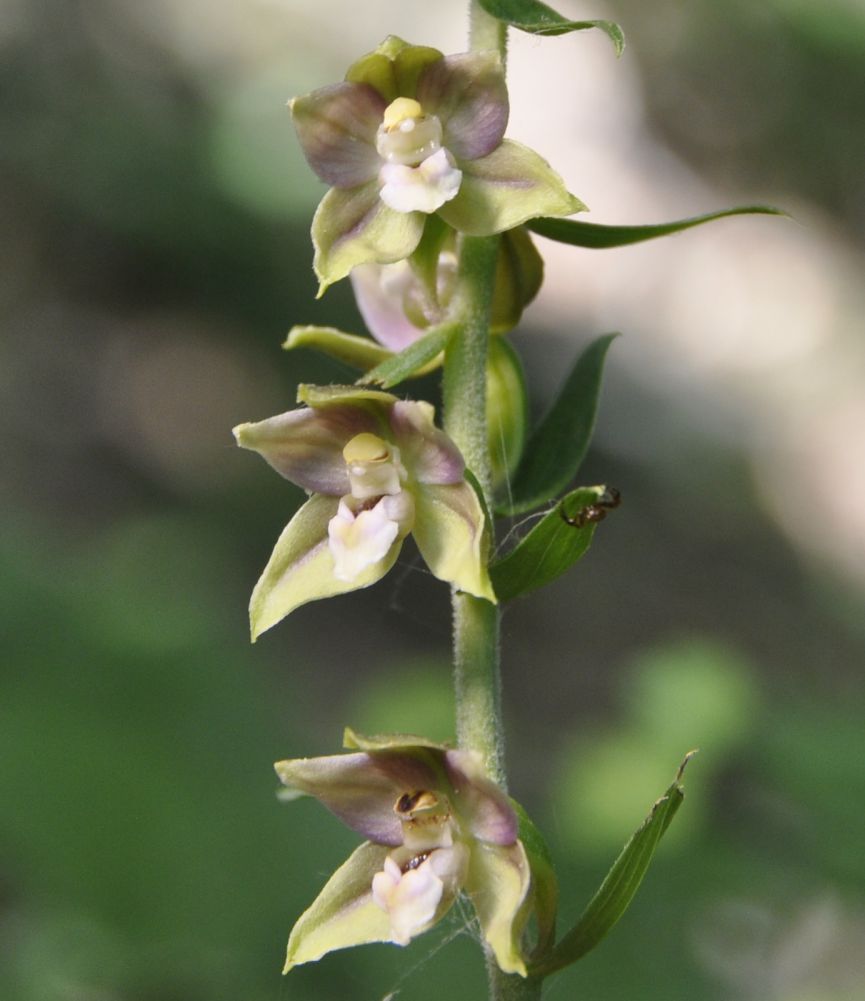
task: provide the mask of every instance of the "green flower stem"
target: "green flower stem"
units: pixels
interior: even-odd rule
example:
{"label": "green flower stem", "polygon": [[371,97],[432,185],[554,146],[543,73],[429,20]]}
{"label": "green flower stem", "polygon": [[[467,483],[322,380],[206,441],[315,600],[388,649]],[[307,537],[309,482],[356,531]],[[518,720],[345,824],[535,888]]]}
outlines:
{"label": "green flower stem", "polygon": [[498,50],[504,63],[506,52],[507,25],[483,10],[477,0],[471,0],[469,14],[469,32],[470,48],[474,51],[489,49]]}
{"label": "green flower stem", "polygon": [[[492,485],[488,443],[486,403],[486,369],[492,295],[499,238],[463,238],[454,304],[460,329],[452,338],[445,353],[443,388],[445,430],[454,439],[480,484],[489,507]],[[507,787],[504,757],[504,736],[501,718],[499,653],[500,613],[496,605],[455,590],[453,598],[456,725],[458,746],[480,752],[490,775],[503,787]],[[540,1001],[542,980],[503,973],[489,952],[486,957],[490,1001]],[[484,12],[475,0],[470,7],[472,49],[497,48],[504,58],[506,27]]]}
{"label": "green flower stem", "polygon": [[458,445],[469,468],[480,483],[487,505],[491,500],[492,484],[487,432],[486,397],[486,367],[493,283],[498,249],[499,237],[464,237],[454,297],[454,317],[459,329],[451,338],[445,353],[443,384],[444,406],[444,429]]}
{"label": "green flower stem", "polygon": [[[453,438],[478,481],[488,505],[491,497],[491,476],[487,431],[486,402],[486,366],[490,312],[498,243],[498,237],[486,238],[467,238],[463,240],[455,293],[456,319],[460,327],[452,337],[445,352],[443,384],[444,406],[444,429]],[[458,745],[480,752],[490,773],[502,786],[506,787],[499,692],[499,613],[495,605],[456,590],[453,595],[456,723]]]}
{"label": "green flower stem", "polygon": [[[488,506],[491,495],[491,477],[488,446],[486,407],[486,364],[492,291],[498,245],[498,238],[464,238],[455,293],[459,327],[446,348],[444,368],[444,428],[457,444],[482,487]],[[489,774],[503,788],[507,788],[504,754],[504,736],[501,718],[499,654],[500,618],[499,607],[463,592],[453,591],[455,705],[458,746],[480,752]],[[491,1001],[537,1001],[541,996],[541,980],[502,973],[491,954],[486,956]]]}
{"label": "green flower stem", "polygon": [[523,978],[516,974],[510,975],[505,974],[498,968],[493,957],[488,955],[487,965],[490,987],[490,1001],[541,1001],[543,986],[542,978],[534,977]]}
{"label": "green flower stem", "polygon": [[[499,238],[464,238],[462,243],[455,294],[455,316],[460,328],[446,347],[443,376],[444,428],[460,448],[468,466],[478,480],[489,508],[492,486],[488,440],[486,398],[486,371],[492,295]],[[481,753],[489,774],[505,789],[504,737],[501,719],[499,653],[500,609],[486,601],[455,590],[453,596],[455,693],[457,745]],[[490,1001],[538,1001],[541,996],[541,979],[503,974],[490,953],[486,954]],[[470,0],[470,46],[473,50],[496,49],[505,57],[506,25],[487,14],[476,0]]]}
{"label": "green flower stem", "polygon": [[484,600],[462,592],[454,592],[453,601],[456,721],[458,747],[479,751],[490,776],[502,787],[506,787],[503,739],[500,715],[499,649],[499,612],[496,606]]}

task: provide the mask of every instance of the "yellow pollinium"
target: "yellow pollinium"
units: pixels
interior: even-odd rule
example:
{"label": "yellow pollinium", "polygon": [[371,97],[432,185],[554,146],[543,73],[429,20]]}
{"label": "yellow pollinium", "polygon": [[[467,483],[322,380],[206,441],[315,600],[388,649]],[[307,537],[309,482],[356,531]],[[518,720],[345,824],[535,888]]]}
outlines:
{"label": "yellow pollinium", "polygon": [[398,97],[385,109],[383,120],[384,127],[388,130],[398,127],[402,122],[411,119],[417,119],[423,117],[423,109],[419,102],[413,99],[402,97]]}
{"label": "yellow pollinium", "polygon": [[372,433],[365,432],[355,436],[344,446],[343,453],[344,460],[348,464],[361,464],[382,462],[390,458],[390,451],[386,442]]}

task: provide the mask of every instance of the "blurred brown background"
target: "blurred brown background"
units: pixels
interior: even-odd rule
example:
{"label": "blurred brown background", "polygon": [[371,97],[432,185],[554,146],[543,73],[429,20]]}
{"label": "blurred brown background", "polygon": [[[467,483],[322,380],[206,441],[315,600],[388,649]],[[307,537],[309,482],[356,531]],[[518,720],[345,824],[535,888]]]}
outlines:
{"label": "blurred brown background", "polygon": [[[308,225],[321,188],[302,160],[284,107],[287,97],[340,78],[348,61],[393,33],[453,52],[465,47],[463,3],[254,0],[0,0],[0,379],[5,427],[0,448],[0,629],[0,997],[14,1001],[255,1001],[483,997],[483,969],[462,911],[404,951],[381,945],[330,957],[283,980],[278,973],[289,926],[357,840],[312,803],[277,804],[272,760],[337,750],[343,725],[450,737],[448,597],[407,550],[397,570],[372,590],[302,609],[250,648],[245,637],[247,593],[301,494],[231,442],[230,426],[290,408],[297,381],[344,381],[351,373],[304,352],[286,356],[278,346],[293,322],[321,322],[362,331],[346,286],[314,303]],[[865,754],[862,669],[865,650],[865,422],[862,260],[865,225],[865,4],[858,0],[560,2],[567,15],[620,19],[630,44],[618,62],[602,34],[512,39],[512,135],[547,155],[599,222],[652,222],[759,200],[787,207],[796,220],[727,220],[667,241],[599,253],[545,244],[549,280],[516,338],[539,411],[582,344],[607,329],[625,332],[612,350],[595,446],[579,479],[618,485],[625,503],[600,529],[590,556],[562,581],[506,611],[504,673],[512,788],[548,834],[563,882],[563,924],[576,916],[620,847],[691,746],[703,749],[688,771],[688,800],[631,912],[599,951],[549,984],[548,997],[586,1001],[855,1001],[865,985]]]}

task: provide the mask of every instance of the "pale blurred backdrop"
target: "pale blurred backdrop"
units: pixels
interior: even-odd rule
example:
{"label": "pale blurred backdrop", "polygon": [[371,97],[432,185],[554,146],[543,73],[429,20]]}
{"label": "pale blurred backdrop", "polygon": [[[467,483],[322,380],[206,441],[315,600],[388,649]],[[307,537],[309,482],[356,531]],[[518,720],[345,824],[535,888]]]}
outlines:
{"label": "pale blurred backdrop", "polygon": [[[422,1001],[483,998],[483,968],[463,910],[405,950],[375,945],[279,976],[288,928],[357,840],[314,803],[277,804],[273,759],[337,751],[343,725],[451,737],[448,596],[407,550],[397,570],[372,590],[301,609],[250,648],[246,623],[247,593],[301,494],[231,442],[230,426],[290,408],[297,381],[346,381],[350,372],[310,354],[279,350],[290,325],[316,322],[363,330],[345,285],[315,303],[308,226],[322,188],[305,165],[284,107],[287,98],[333,81],[390,32],[452,52],[465,48],[464,3],[384,0],[0,0],[0,389],[5,417],[0,456],[0,629],[0,997],[5,1001]],[[619,61],[600,32],[544,40],[512,33],[510,134],[547,156],[600,223],[653,223],[737,204],[775,203],[794,219],[728,219],[674,238],[610,252],[566,248],[541,240],[548,280],[516,336],[539,412],[582,345],[607,330],[624,332],[611,350],[595,445],[579,479],[617,485],[625,502],[599,530],[588,558],[554,586],[506,610],[504,669],[512,789],[547,832],[563,883],[563,926],[573,919],[686,750],[702,748],[687,774],[688,799],[630,913],[595,954],[549,983],[550,1001],[858,1001],[865,991],[865,366],[863,261],[865,222],[865,3],[859,0],[558,1],[569,17],[619,19],[630,43]]]}

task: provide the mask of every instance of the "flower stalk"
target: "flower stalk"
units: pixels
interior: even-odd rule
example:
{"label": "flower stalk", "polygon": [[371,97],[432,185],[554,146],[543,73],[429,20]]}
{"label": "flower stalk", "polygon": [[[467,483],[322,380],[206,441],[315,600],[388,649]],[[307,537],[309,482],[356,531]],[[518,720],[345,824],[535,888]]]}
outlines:
{"label": "flower stalk", "polygon": [[[447,433],[453,438],[479,482],[488,507],[492,500],[492,477],[489,457],[486,388],[487,359],[498,237],[466,238],[461,246],[456,297],[461,329],[452,339],[445,354],[443,381],[444,410],[442,419]],[[454,673],[457,743],[460,748],[480,753],[489,774],[503,789],[507,788],[500,692],[500,617],[498,608],[487,601],[452,590]],[[487,965],[490,1001],[535,1001],[541,997],[542,981],[504,973],[487,949]],[[470,0],[470,46],[473,51],[495,48],[504,60],[506,49],[506,25],[487,14],[476,0]]]}
{"label": "flower stalk", "polygon": [[470,0],[469,17],[469,36],[470,48],[474,51],[486,49],[496,49],[500,54],[504,64],[506,52],[507,28],[506,24],[484,11],[478,0]]}
{"label": "flower stalk", "polygon": [[[543,35],[600,26],[620,42],[621,30],[607,22],[568,22],[545,6],[469,0],[470,51],[451,55],[392,36],[349,66],[344,79],[289,102],[298,139],[312,170],[330,186],[313,218],[314,269],[324,289],[348,278],[373,340],[329,327],[295,327],[284,346],[316,348],[364,373],[353,385],[299,386],[297,409],[234,428],[236,440],[309,495],[279,537],[250,601],[252,639],[304,604],[374,585],[393,567],[409,534],[432,575],[451,586],[457,747],[406,734],[363,736],[346,729],[343,754],[277,762],[285,800],[311,794],[365,840],[333,874],[290,933],[285,970],[349,947],[380,941],[403,947],[441,921],[462,894],[472,903],[487,965],[490,1001],[540,1001],[544,977],[574,962],[600,941],[623,913],[680,799],[679,776],[625,848],[577,924],[556,944],[558,881],[543,836],[507,789],[501,703],[499,604],[557,578],[585,554],[596,524],[618,503],[618,493],[605,485],[565,490],[578,472],[594,423],[604,356],[613,334],[599,339],[579,356],[554,406],[530,433],[523,365],[506,337],[542,284],[543,264],[529,230],[582,246],[614,245],[586,242],[586,226],[561,220],[585,208],[540,154],[506,137],[509,103],[504,71],[507,25]],[[492,565],[494,491],[499,513],[515,515],[555,501],[529,533]],[[384,391],[442,366],[443,431],[429,402]]]}

